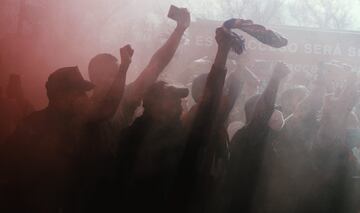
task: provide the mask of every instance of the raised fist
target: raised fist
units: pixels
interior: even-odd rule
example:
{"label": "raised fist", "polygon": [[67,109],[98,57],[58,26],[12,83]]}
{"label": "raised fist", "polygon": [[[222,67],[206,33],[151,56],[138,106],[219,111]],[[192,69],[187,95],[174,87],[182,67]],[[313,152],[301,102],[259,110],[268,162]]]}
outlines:
{"label": "raised fist", "polygon": [[177,20],[177,26],[180,28],[185,30],[186,29],[190,26],[191,18],[189,11],[185,8],[179,8],[178,16],[176,22]]}
{"label": "raised fist", "polygon": [[134,53],[134,51],[130,45],[129,44],[125,46],[121,48],[120,47],[120,51],[121,63],[124,64],[130,64],[132,60],[132,57]]}

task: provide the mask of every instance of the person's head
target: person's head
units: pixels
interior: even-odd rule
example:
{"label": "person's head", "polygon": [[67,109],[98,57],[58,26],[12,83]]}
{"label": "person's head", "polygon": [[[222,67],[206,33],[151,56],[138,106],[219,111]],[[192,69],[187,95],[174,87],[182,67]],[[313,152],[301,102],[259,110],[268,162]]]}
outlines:
{"label": "person's head", "polygon": [[273,130],[276,131],[280,131],[283,127],[285,124],[285,120],[283,114],[279,109],[275,108],[275,109],[268,123],[269,127]]}
{"label": "person's head", "polygon": [[199,102],[203,93],[203,91],[205,87],[207,79],[208,74],[202,74],[198,76],[197,76],[193,81],[191,89],[191,93],[194,100],[197,104]]}
{"label": "person's head", "polygon": [[306,87],[302,86],[298,86],[294,87],[284,91],[281,96],[279,100],[283,110],[284,114],[287,116],[294,112],[302,100],[303,102],[304,98],[306,98],[309,93],[309,91]]}
{"label": "person's head", "polygon": [[7,84],[6,92],[7,98],[11,99],[22,98],[23,98],[23,91],[22,87],[21,78],[19,75],[15,74],[11,74],[9,77],[8,86]]}
{"label": "person's head", "polygon": [[[256,106],[261,96],[262,95],[255,95],[248,99],[246,103],[245,104],[245,114],[246,124],[249,124],[250,122],[253,118]],[[268,122],[268,126],[272,129],[276,131],[277,131],[281,130],[285,123],[282,112],[275,107],[275,109],[271,117]]]}
{"label": "person's head", "polygon": [[187,88],[179,88],[174,86],[168,85],[165,81],[160,81],[153,84],[148,90],[145,94],[143,102],[144,109],[144,113],[150,116],[154,119],[164,123],[175,121],[179,121],[182,113],[182,99],[188,96],[189,92]]}
{"label": "person's head", "polygon": [[96,85],[96,90],[97,90],[109,87],[112,83],[119,69],[119,64],[117,58],[110,54],[109,54],[103,53],[105,54],[99,54],[92,58],[90,61],[88,68],[88,72],[90,80],[90,81]]}
{"label": "person's head", "polygon": [[49,101],[49,105],[58,110],[71,114],[76,114],[80,112],[85,108],[88,103],[88,97],[86,92],[91,90],[95,87],[91,82],[84,80],[78,68],[79,67],[65,67],[57,70],[50,75],[46,84],[47,94]]}

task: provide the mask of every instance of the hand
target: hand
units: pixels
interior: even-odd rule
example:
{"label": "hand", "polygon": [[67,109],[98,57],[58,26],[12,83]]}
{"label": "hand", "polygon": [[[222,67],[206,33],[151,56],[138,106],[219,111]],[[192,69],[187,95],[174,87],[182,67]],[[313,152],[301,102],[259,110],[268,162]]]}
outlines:
{"label": "hand", "polygon": [[120,49],[121,63],[123,64],[127,64],[127,65],[131,63],[133,54],[134,54],[134,51],[130,45],[129,44],[121,48]]}
{"label": "hand", "polygon": [[230,49],[232,46],[233,41],[231,40],[233,39],[230,31],[226,31],[223,27],[220,27],[216,29],[216,34],[215,39],[219,46],[222,47]]}
{"label": "hand", "polygon": [[183,30],[186,30],[190,25],[191,19],[189,11],[185,8],[180,8],[178,15],[177,23],[177,27]]}
{"label": "hand", "polygon": [[236,54],[237,53],[239,55],[244,51],[245,47],[245,40],[240,36],[235,33],[232,32],[223,27],[221,27],[216,29],[216,36],[215,38],[219,46],[220,47],[226,49],[224,50],[229,50],[232,48]]}
{"label": "hand", "polygon": [[278,62],[275,66],[274,70],[273,77],[280,80],[284,79],[287,75],[291,72],[289,68],[286,64],[282,62]]}

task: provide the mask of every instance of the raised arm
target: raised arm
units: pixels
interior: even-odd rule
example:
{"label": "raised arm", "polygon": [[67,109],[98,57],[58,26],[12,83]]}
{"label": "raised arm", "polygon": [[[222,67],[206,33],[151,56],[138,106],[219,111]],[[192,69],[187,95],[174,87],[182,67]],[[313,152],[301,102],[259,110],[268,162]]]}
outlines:
{"label": "raised arm", "polygon": [[186,8],[180,9],[180,11],[176,28],[163,46],[158,49],[152,57],[149,63],[136,80],[128,86],[127,90],[125,94],[124,101],[121,105],[122,122],[126,125],[130,123],[132,119],[136,109],[141,103],[141,101],[146,90],[154,83],[165,68],[169,64],[175,53],[178,48],[185,31],[190,25],[190,15]]}
{"label": "raised arm", "polygon": [[289,68],[283,63],[277,63],[277,64],[274,69],[274,71],[268,84],[265,90],[258,101],[255,107],[255,109],[252,118],[249,122],[249,127],[255,129],[261,126],[267,125],[268,122],[274,110],[275,105],[276,97],[279,87],[281,80],[285,78],[290,72]]}
{"label": "raised arm", "polygon": [[190,15],[186,8],[181,9],[181,14],[177,22],[177,26],[169,38],[163,46],[155,52],[151,59],[149,63],[136,80],[135,79],[134,85],[136,92],[137,96],[141,96],[136,98],[141,98],[146,89],[155,82],[158,77],[165,68],[170,62],[174,55],[178,47],[186,29],[190,26]]}
{"label": "raised arm", "polygon": [[231,112],[241,92],[244,85],[244,84],[238,75],[239,74],[233,74],[228,78],[229,84],[229,90],[227,94],[223,96],[221,111],[220,117],[217,122],[221,125],[225,123],[228,119],[229,115]]}
{"label": "raised arm", "polygon": [[[218,28],[216,34],[216,38],[218,45],[218,49],[215,60],[207,79],[202,98],[199,104],[199,106],[187,139],[183,156],[179,166],[179,174],[176,183],[175,197],[179,196],[183,199],[185,199],[183,204],[177,205],[186,209],[186,204],[190,199],[191,195],[196,191],[195,188],[200,186],[197,182],[199,175],[199,161],[200,151],[206,147],[211,136],[211,131],[214,124],[222,95],[223,88],[227,71],[225,67],[228,55],[231,48],[232,39],[231,35],[222,28]],[[178,198],[173,200],[177,202]]]}
{"label": "raised arm", "polygon": [[121,63],[119,67],[119,70],[109,90],[105,96],[102,96],[102,100],[95,101],[98,103],[92,110],[92,119],[109,119],[113,117],[119,105],[124,93],[126,77],[127,72],[130,65],[131,61],[134,51],[129,44],[120,49]]}
{"label": "raised arm", "polygon": [[231,42],[232,38],[230,34],[226,32],[221,28],[218,28],[216,34],[216,39],[218,43],[218,49],[215,60],[207,79],[206,85],[204,89],[202,97],[193,124],[193,126],[189,134],[189,139],[187,144],[187,148],[190,153],[192,149],[196,150],[199,148],[192,147],[196,144],[201,146],[201,142],[205,142],[205,138],[211,130],[213,123],[218,111],[222,97],[224,84],[227,71],[225,67],[228,55],[231,48]]}

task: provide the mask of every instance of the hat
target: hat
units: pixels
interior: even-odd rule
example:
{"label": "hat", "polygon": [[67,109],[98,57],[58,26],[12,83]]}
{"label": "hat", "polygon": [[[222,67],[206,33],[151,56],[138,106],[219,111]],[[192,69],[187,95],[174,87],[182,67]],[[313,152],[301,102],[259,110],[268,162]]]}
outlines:
{"label": "hat", "polygon": [[67,67],[61,68],[57,70],[50,75],[46,84],[46,87],[48,91],[64,92],[69,91],[77,90],[82,91],[88,91],[92,90],[95,86],[95,85],[88,81],[84,80],[77,66],[73,66],[75,67]]}

